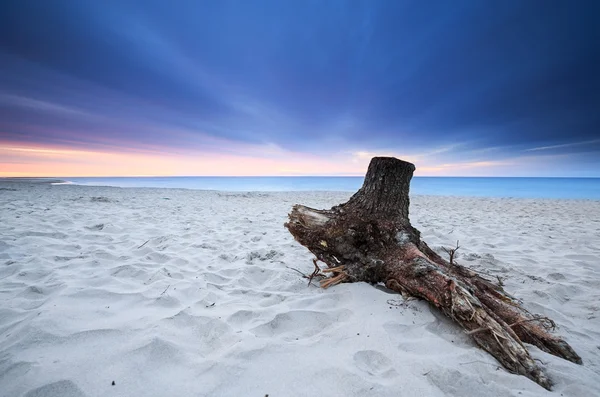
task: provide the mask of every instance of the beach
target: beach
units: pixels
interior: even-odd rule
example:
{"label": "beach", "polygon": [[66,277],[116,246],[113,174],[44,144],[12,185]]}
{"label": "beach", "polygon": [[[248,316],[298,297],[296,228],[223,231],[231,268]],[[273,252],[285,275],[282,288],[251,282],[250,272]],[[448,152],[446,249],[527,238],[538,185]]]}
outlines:
{"label": "beach", "polygon": [[13,181],[0,183],[0,396],[267,396],[587,396],[600,395],[600,201],[428,196],[411,196],[410,219],[425,240],[438,254],[459,244],[456,261],[497,280],[530,311],[554,319],[557,330],[583,358],[583,365],[577,365],[527,346],[554,382],[552,393],[526,378],[509,373],[457,326],[425,302],[391,293],[386,288],[362,283],[337,285],[326,290],[308,284],[300,273],[311,274],[313,256],[282,226],[295,203],[324,209],[348,200],[351,192],[227,192],[174,189],[99,187]]}

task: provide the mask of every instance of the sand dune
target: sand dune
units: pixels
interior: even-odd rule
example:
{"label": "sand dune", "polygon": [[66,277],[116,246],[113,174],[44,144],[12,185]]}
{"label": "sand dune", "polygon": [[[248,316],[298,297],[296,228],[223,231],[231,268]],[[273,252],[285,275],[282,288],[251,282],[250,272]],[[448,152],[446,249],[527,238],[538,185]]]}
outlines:
{"label": "sand dune", "polygon": [[308,273],[312,270],[311,256],[282,226],[295,202],[323,209],[348,199],[349,193],[233,193],[168,189],[128,189],[5,182],[0,195],[0,396],[8,396],[348,396],[599,396],[600,390],[600,202],[442,197],[413,197],[410,218],[432,247],[452,246],[460,239],[459,262],[503,280],[507,290],[522,299],[530,310],[554,318],[561,333],[584,359],[581,367],[529,347],[555,382],[554,392],[548,392],[526,378],[505,372],[491,356],[475,347],[467,335],[422,301],[406,300],[379,287],[362,284],[346,284],[323,290],[307,284],[292,267]]}

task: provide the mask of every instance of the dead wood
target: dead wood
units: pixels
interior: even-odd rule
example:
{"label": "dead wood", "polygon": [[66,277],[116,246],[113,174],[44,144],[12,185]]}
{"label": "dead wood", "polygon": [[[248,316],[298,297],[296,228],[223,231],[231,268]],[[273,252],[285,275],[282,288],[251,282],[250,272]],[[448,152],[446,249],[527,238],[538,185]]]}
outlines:
{"label": "dead wood", "polygon": [[450,262],[446,261],[421,240],[419,231],[411,226],[409,219],[409,185],[415,168],[413,164],[393,158],[377,157],[371,160],[362,188],[345,203],[326,210],[319,210],[299,205],[294,206],[285,225],[297,241],[308,249],[329,268],[320,270],[315,261],[315,270],[309,279],[331,272],[331,277],[321,280],[321,287],[326,288],[341,282],[356,282],[383,283],[391,290],[425,299],[464,329],[480,347],[489,352],[509,371],[526,376],[549,390],[552,383],[526,349],[523,342],[532,344],[549,353],[580,364],[582,360],[563,339],[550,334],[547,325],[553,323],[533,315],[523,308],[516,299],[505,292],[501,285],[491,282],[475,272],[456,263],[455,254],[458,247],[448,251]]}

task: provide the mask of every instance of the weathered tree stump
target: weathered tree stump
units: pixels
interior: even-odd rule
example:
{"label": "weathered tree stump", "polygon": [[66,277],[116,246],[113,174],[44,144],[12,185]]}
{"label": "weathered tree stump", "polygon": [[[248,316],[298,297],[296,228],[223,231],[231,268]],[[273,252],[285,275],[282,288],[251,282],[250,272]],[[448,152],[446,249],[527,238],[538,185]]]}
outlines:
{"label": "weathered tree stump", "polygon": [[554,327],[552,320],[533,315],[525,309],[499,285],[471,270],[439,256],[421,240],[419,231],[411,226],[409,219],[409,185],[415,168],[413,164],[394,158],[376,157],[371,160],[362,188],[345,203],[326,210],[318,210],[299,205],[294,206],[285,225],[297,241],[308,248],[317,258],[329,267],[320,273],[315,260],[316,274],[331,273],[331,277],[322,280],[321,287],[327,287],[342,282],[355,282],[384,283],[387,288],[427,300],[464,329],[479,346],[491,354],[509,371],[526,376],[547,389],[551,389],[551,381],[530,355],[522,342],[532,344],[549,353],[579,364],[582,360],[564,340],[549,333],[549,329]]}

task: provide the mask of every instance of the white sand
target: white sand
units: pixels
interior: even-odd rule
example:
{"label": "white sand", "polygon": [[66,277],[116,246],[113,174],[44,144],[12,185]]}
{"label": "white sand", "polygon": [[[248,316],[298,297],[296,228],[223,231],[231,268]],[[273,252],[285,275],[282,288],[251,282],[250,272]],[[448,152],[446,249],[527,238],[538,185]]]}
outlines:
{"label": "white sand", "polygon": [[63,186],[22,183],[1,183],[0,189],[0,396],[8,396],[306,396],[592,396],[600,394],[600,202],[432,197],[413,197],[411,219],[431,247],[452,246],[460,239],[459,262],[505,279],[507,290],[525,301],[525,307],[556,320],[559,331],[583,358],[582,367],[530,348],[556,384],[552,394],[526,378],[508,373],[489,355],[477,348],[461,330],[422,301],[404,302],[401,297],[366,284],[344,284],[325,290],[310,286],[290,266],[309,273],[312,269],[311,256],[282,226],[293,203],[328,208],[349,198],[347,193],[252,193],[244,194],[175,190]]}

